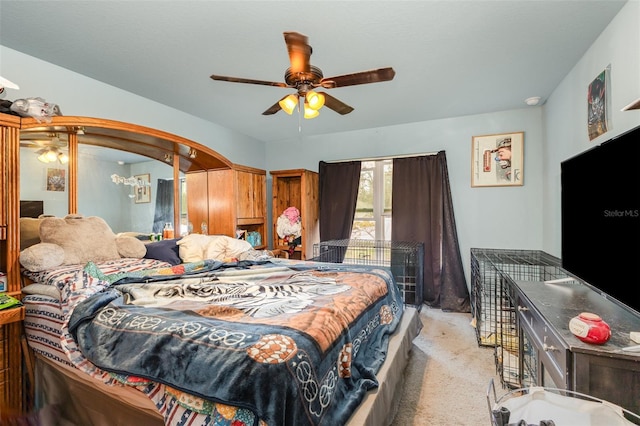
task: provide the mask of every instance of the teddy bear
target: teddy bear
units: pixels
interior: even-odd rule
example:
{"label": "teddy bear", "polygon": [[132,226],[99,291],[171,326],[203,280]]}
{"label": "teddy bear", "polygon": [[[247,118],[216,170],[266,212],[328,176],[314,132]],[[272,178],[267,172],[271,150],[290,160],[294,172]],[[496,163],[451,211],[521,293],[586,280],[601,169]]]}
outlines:
{"label": "teddy bear", "polygon": [[39,220],[39,242],[25,248],[20,252],[19,259],[22,266],[29,271],[38,272],[62,265],[83,264],[90,261],[99,262],[114,260],[125,257],[130,258],[143,258],[147,250],[143,242],[133,236],[119,236],[114,233],[104,219],[96,216],[68,215],[63,218],[51,217],[44,217]]}

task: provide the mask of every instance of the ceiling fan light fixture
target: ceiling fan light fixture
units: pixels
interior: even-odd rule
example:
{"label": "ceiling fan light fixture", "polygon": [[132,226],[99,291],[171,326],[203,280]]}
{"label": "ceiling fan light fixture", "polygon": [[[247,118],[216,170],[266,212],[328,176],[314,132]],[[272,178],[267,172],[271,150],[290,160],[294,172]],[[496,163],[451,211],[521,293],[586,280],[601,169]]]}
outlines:
{"label": "ceiling fan light fixture", "polygon": [[305,101],[304,108],[304,118],[307,119],[311,119],[316,117],[319,115],[319,111],[315,110],[317,109],[310,108],[309,104]]}
{"label": "ceiling fan light fixture", "polygon": [[58,151],[54,149],[51,149],[44,154],[46,158],[48,161],[46,162],[55,162],[58,158]]}
{"label": "ceiling fan light fixture", "polygon": [[298,96],[293,94],[291,94],[279,101],[279,104],[283,111],[290,115],[292,114],[294,110],[298,103]]}
{"label": "ceiling fan light fixture", "polygon": [[308,107],[312,109],[317,111],[324,106],[325,101],[325,97],[322,93],[318,93],[314,91],[308,91],[305,97],[306,101],[305,107],[308,103]]}
{"label": "ceiling fan light fixture", "polygon": [[59,152],[57,156],[58,160],[61,164],[67,164],[69,160],[69,159],[68,155],[62,152]]}

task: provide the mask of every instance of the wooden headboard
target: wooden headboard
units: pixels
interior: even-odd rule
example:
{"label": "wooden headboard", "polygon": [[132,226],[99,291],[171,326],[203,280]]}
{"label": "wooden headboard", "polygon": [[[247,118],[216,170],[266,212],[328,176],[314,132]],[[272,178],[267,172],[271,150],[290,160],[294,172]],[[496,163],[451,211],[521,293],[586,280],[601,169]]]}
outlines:
{"label": "wooden headboard", "polygon": [[37,218],[44,213],[43,210],[43,201],[38,201],[20,200],[20,217],[26,217]]}

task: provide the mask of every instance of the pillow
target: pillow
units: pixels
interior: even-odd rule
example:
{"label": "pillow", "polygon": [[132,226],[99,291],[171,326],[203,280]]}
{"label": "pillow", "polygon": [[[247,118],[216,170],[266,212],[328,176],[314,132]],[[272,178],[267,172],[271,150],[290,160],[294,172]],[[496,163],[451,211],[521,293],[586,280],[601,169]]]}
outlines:
{"label": "pillow", "polygon": [[225,261],[226,259],[239,258],[242,253],[253,249],[250,243],[245,240],[241,240],[226,236],[212,236],[205,250],[205,258]]}
{"label": "pillow", "polygon": [[87,217],[68,215],[64,219],[52,217],[44,218],[40,225],[40,238],[43,243],[58,244],[64,251],[64,260],[63,264],[67,265],[85,263],[89,261],[97,262],[120,259],[120,255],[116,243],[116,236],[104,219],[95,216]]}
{"label": "pillow", "polygon": [[121,257],[130,258],[143,258],[147,251],[145,244],[140,240],[134,237],[130,236],[116,236],[116,245],[119,253]]}
{"label": "pillow", "polygon": [[55,286],[45,284],[33,283],[35,284],[30,284],[22,288],[22,293],[26,295],[42,295],[50,297],[56,299],[60,300],[60,290]]}
{"label": "pillow", "polygon": [[57,244],[47,243],[39,243],[27,248],[19,253],[19,261],[27,270],[34,272],[39,272],[62,265],[65,258],[65,252],[63,248]]}
{"label": "pillow", "polygon": [[167,239],[156,242],[152,242],[145,245],[141,242],[142,245],[146,247],[146,253],[143,258],[165,261],[173,265],[177,265],[183,262],[179,253],[179,248],[177,244],[178,239]]}
{"label": "pillow", "polygon": [[177,244],[179,247],[179,255],[183,262],[187,263],[200,261],[204,259],[204,254],[205,248],[209,241],[209,236],[200,234],[189,234],[178,241]]}

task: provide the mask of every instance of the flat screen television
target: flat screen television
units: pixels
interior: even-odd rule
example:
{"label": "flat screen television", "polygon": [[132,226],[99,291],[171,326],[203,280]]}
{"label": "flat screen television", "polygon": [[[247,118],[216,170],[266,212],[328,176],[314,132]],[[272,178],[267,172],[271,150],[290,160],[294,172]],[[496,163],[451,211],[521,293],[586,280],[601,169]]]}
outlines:
{"label": "flat screen television", "polygon": [[597,146],[561,162],[561,260],[564,269],[621,303],[640,313],[640,299],[638,295],[640,288],[640,125]]}

